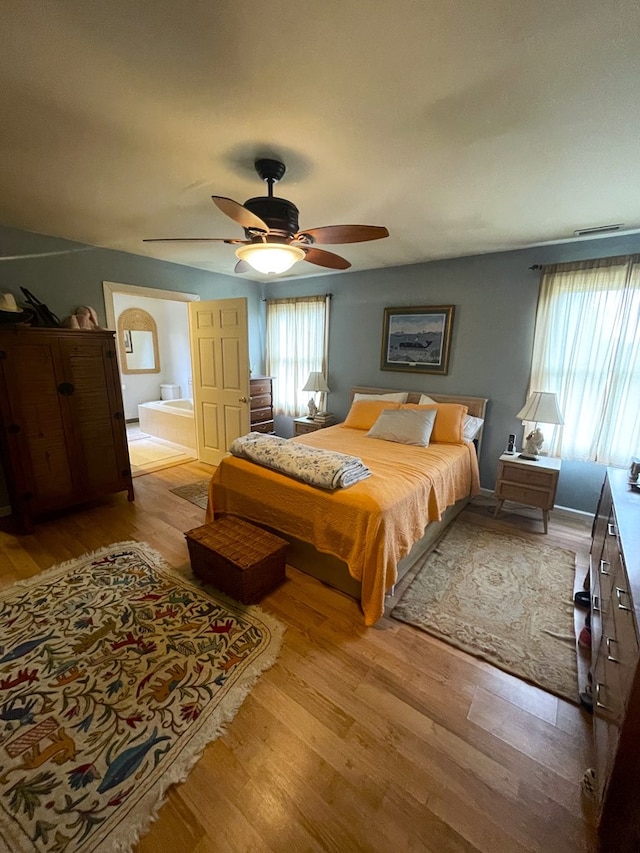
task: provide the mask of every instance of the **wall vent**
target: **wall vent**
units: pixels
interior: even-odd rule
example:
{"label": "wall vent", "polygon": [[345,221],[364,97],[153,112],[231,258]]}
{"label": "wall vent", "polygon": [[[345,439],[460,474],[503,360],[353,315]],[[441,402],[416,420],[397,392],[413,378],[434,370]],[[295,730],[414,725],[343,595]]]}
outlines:
{"label": "wall vent", "polygon": [[623,227],[621,223],[617,224],[606,225],[580,229],[574,231],[574,236],[580,236],[593,235],[611,232],[618,231]]}

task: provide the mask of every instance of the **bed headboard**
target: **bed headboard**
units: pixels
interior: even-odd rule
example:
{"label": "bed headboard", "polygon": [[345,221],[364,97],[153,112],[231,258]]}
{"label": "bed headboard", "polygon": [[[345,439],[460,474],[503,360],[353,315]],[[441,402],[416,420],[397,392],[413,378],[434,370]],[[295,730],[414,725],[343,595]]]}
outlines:
{"label": "bed headboard", "polygon": [[[352,386],[351,391],[351,401],[355,393],[370,394],[401,393],[408,393],[407,402],[418,403],[422,394],[427,395],[437,402],[444,402],[457,403],[467,406],[468,414],[475,417],[486,418],[486,410],[489,398],[461,395],[447,395],[434,392],[421,390],[417,391],[406,391],[406,389],[380,388],[365,386]],[[482,440],[483,427],[474,440],[479,458]]]}
{"label": "bed headboard", "polygon": [[486,415],[487,398],[462,395],[446,395],[429,391],[406,391],[406,389],[400,389],[380,388],[360,386],[354,386],[351,390],[351,401],[355,393],[372,394],[401,393],[408,393],[407,402],[414,403],[418,403],[421,395],[424,394],[430,397],[437,402],[445,402],[458,403],[467,406],[469,415],[476,417],[480,417],[484,419]]}

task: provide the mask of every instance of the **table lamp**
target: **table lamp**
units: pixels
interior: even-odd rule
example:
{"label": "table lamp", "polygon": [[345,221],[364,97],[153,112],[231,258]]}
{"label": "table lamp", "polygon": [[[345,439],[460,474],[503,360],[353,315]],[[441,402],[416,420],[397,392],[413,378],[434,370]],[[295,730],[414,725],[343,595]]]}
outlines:
{"label": "table lamp", "polygon": [[523,408],[515,416],[525,422],[531,422],[535,424],[534,429],[525,437],[523,451],[519,454],[520,458],[536,461],[539,457],[540,450],[544,442],[544,437],[537,423],[563,425],[564,421],[558,406],[556,393],[535,391],[531,394]]}
{"label": "table lamp", "polygon": [[318,371],[311,371],[306,383],[302,390],[313,394],[308,403],[309,411],[308,417],[313,419],[319,410],[315,400],[316,392],[325,393],[330,391],[322,373]]}

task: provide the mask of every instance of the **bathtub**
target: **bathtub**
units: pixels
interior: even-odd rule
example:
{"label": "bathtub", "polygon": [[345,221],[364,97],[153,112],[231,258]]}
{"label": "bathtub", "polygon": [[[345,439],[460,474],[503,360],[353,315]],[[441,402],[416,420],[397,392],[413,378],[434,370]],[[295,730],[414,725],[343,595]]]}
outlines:
{"label": "bathtub", "polygon": [[139,425],[141,431],[151,436],[162,439],[195,451],[196,445],[194,410],[192,400],[184,398],[171,400],[146,402],[138,405]]}

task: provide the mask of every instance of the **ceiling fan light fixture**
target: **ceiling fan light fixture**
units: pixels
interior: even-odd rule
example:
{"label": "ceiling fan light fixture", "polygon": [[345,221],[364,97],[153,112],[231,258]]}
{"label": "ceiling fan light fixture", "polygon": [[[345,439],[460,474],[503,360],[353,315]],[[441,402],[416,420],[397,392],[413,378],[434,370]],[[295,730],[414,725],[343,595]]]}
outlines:
{"label": "ceiling fan light fixture", "polygon": [[254,243],[237,248],[235,255],[246,262],[257,271],[264,274],[275,275],[283,273],[292,267],[294,263],[301,260],[305,257],[305,253],[301,248],[289,245],[269,243]]}

